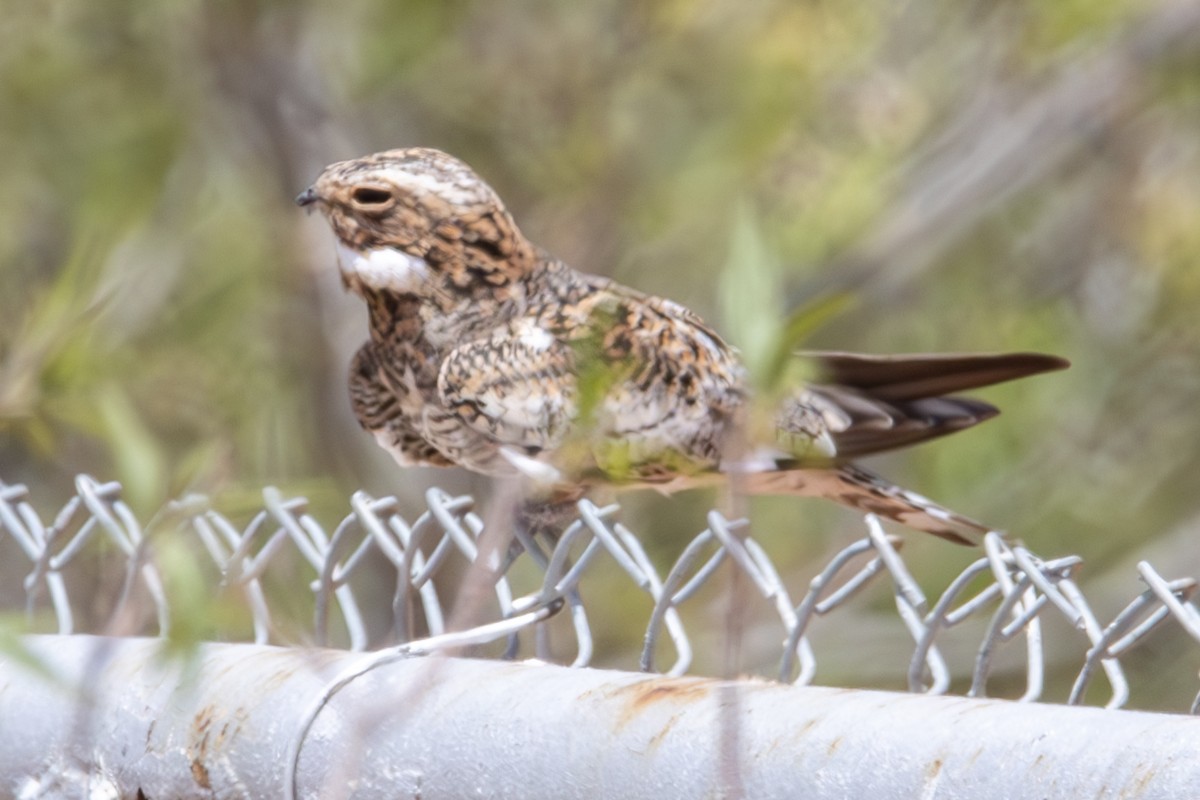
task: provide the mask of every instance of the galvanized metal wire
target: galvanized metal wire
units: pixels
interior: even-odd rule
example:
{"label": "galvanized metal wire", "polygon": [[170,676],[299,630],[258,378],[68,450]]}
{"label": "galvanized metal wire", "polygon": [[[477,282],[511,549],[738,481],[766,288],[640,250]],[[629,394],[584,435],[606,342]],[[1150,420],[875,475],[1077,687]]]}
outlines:
{"label": "galvanized metal wire", "polygon": [[[34,509],[27,486],[0,482],[0,555],[26,558],[29,567],[21,589],[30,631],[41,625],[62,634],[81,632],[75,603],[96,604],[96,596],[75,597],[65,572],[104,549],[122,565],[125,577],[112,601],[114,618],[135,594],[149,599],[153,612],[146,633],[170,634],[172,601],[154,543],[172,530],[196,540],[219,574],[219,590],[242,593],[255,644],[281,641],[284,619],[294,627],[296,612],[273,599],[263,584],[279,569],[291,580],[298,569],[307,570],[312,610],[306,640],[329,646],[336,627],[345,648],[356,651],[384,646],[407,655],[502,642],[504,657],[527,656],[520,633],[533,630],[533,656],[553,660],[545,625],[563,609],[569,616],[575,666],[589,665],[597,653],[588,616],[613,613],[599,593],[584,600],[586,586],[600,559],[609,559],[628,579],[631,590],[646,594],[652,608],[646,620],[629,619],[644,632],[639,668],[675,676],[687,673],[693,661],[697,631],[688,631],[679,609],[724,570],[738,570],[778,621],[781,644],[777,679],[803,685],[814,681],[819,656],[808,635],[815,620],[850,606],[866,586],[886,583],[892,589],[898,622],[913,640],[910,658],[896,666],[912,692],[942,694],[951,690],[951,670],[939,647],[952,629],[972,617],[984,621],[967,694],[985,697],[998,650],[1011,641],[1021,640],[1025,654],[1025,701],[1044,695],[1043,619],[1049,614],[1063,618],[1086,641],[1087,652],[1066,702],[1079,705],[1101,671],[1110,687],[1106,707],[1119,708],[1128,703],[1130,688],[1120,660],[1152,631],[1167,625],[1200,645],[1200,611],[1193,602],[1197,582],[1189,576],[1169,580],[1144,561],[1137,570],[1147,588],[1107,623],[1102,623],[1073,578],[1082,560],[1074,556],[1046,559],[990,533],[982,553],[935,598],[927,598],[900,553],[901,540],[887,533],[875,517],[866,517],[867,536],[844,547],[810,580],[802,596],[793,598],[767,550],[750,534],[748,524],[710,511],[706,525],[664,570],[654,564],[636,534],[614,519],[619,508],[580,501],[577,515],[547,551],[520,530],[508,556],[482,545],[485,526],[472,498],[429,489],[424,511],[407,518],[396,498],[354,493],[348,514],[330,530],[309,514],[306,500],[265,488],[261,510],[238,526],[198,496],[170,504],[144,528],[121,498],[121,485],[78,476],[75,493],[47,523]],[[371,635],[360,600],[364,580],[377,577],[381,558],[395,578],[388,635]],[[455,590],[470,567],[487,577],[491,606],[464,626],[448,622]],[[519,591],[515,565],[539,575],[535,588]],[[673,662],[659,665],[657,655],[664,640],[671,644]],[[854,647],[852,627],[841,638]],[[1200,710],[1199,694],[1190,711]]]}

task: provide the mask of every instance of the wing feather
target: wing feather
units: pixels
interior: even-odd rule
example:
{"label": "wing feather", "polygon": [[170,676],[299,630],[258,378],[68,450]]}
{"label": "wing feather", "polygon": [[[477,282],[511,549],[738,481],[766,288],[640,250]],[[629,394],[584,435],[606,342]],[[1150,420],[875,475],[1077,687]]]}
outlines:
{"label": "wing feather", "polygon": [[498,329],[489,337],[461,345],[450,352],[440,367],[437,384],[439,393],[446,406],[470,427],[489,436],[499,444],[519,447],[534,452],[552,448],[562,441],[575,414],[576,382],[570,348],[532,319],[522,318]]}
{"label": "wing feather", "polygon": [[832,351],[806,351],[796,355],[816,363],[819,382],[857,388],[880,400],[898,402],[953,393],[978,388],[1050,371],[1065,369],[1070,363],[1064,359],[1044,354],[1024,352],[991,354],[926,354],[866,355]]}
{"label": "wing feather", "polygon": [[994,406],[980,400],[947,395],[1069,366],[1064,359],[1035,353],[901,355],[879,356],[834,352],[809,352],[798,354],[816,363],[820,382],[804,387],[785,401],[776,420],[781,441],[802,457],[811,443],[825,436],[833,443],[836,459],[842,460],[907,446],[965,429],[1000,413]]}

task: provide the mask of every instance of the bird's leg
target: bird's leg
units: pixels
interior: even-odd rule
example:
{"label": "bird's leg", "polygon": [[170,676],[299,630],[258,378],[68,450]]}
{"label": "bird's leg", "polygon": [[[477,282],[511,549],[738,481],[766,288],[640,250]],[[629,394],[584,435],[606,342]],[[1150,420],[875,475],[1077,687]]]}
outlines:
{"label": "bird's leg", "polygon": [[[549,564],[548,550],[552,550],[565,530],[578,516],[577,505],[582,496],[581,490],[558,490],[549,496],[526,497],[516,504],[513,518],[514,540],[510,546],[508,564],[523,552],[527,552],[543,568]],[[548,546],[543,550],[542,541]]]}

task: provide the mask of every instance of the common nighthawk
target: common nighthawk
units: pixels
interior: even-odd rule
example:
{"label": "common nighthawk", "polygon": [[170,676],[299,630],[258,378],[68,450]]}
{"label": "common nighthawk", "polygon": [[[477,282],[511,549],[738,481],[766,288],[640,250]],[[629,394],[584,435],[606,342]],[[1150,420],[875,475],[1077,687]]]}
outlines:
{"label": "common nighthawk", "polygon": [[998,413],[983,401],[946,395],[1067,366],[1064,360],[1040,354],[869,356],[830,352],[799,354],[814,360],[824,382],[806,385],[787,397],[775,418],[776,438],[765,451],[732,463],[722,455],[749,396],[737,352],[698,316],[677,303],[635,291],[605,278],[579,273],[526,240],[493,189],[464,163],[437,150],[411,147],[329,165],[296,202],[320,210],[333,228],[342,281],[369,305],[370,337],[353,358],[349,390],[357,419],[401,465],[459,466],[488,475],[524,474],[562,496],[579,496],[585,487],[600,481],[681,488],[735,469],[746,492],[819,495],[961,543],[977,543],[988,528],[859,469],[849,459],[931,439],[977,423]]}

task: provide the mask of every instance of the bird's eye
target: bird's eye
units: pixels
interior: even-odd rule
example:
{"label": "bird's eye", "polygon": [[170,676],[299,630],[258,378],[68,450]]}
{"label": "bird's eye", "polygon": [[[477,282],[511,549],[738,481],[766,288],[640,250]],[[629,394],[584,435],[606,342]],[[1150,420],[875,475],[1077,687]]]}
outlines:
{"label": "bird's eye", "polygon": [[391,193],[382,189],[366,187],[361,187],[354,190],[352,197],[355,203],[364,206],[381,206],[389,203],[392,199]]}

